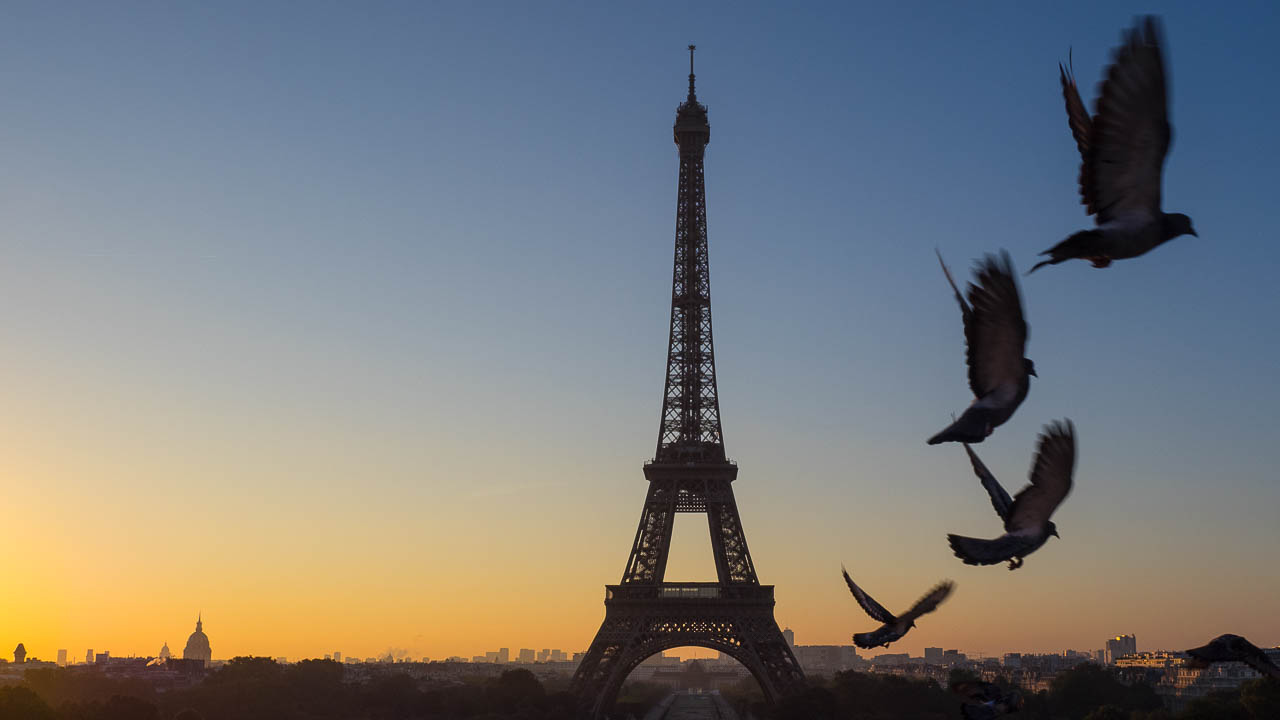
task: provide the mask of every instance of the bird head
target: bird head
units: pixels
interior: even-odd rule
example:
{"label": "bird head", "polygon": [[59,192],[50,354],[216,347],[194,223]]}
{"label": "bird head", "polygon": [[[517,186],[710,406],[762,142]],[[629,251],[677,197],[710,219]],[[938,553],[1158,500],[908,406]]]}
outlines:
{"label": "bird head", "polygon": [[1048,524],[1049,531],[1049,535],[1062,539],[1058,532],[1056,524],[1051,521]]}
{"label": "bird head", "polygon": [[1166,236],[1171,239],[1181,235],[1187,234],[1198,237],[1198,234],[1193,227],[1191,219],[1186,214],[1176,213],[1164,215],[1164,227]]}
{"label": "bird head", "polygon": [[1034,362],[1031,359],[1023,357],[1023,362],[1024,370],[1028,375],[1038,377],[1035,368]]}

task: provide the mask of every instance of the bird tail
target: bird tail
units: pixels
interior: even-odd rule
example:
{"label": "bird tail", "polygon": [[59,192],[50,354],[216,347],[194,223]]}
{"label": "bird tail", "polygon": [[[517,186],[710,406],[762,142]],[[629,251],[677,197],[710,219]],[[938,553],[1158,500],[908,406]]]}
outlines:
{"label": "bird tail", "polygon": [[981,443],[987,437],[988,417],[989,412],[986,408],[970,407],[956,420],[949,426],[936,434],[927,441],[930,446],[945,442]]}
{"label": "bird tail", "polygon": [[866,649],[874,648],[881,643],[876,636],[876,631],[871,632],[857,633],[852,636],[853,640],[858,647]]}
{"label": "bird tail", "polygon": [[1040,255],[1048,255],[1050,259],[1039,262],[1028,271],[1027,276],[1042,266],[1058,264],[1071,259],[1097,256],[1103,254],[1101,249],[1102,235],[1097,229],[1076,232]]}
{"label": "bird tail", "polygon": [[1022,543],[1016,539],[1006,535],[993,540],[988,540],[948,534],[948,541],[955,555],[968,565],[993,565],[1009,560],[1022,548]]}

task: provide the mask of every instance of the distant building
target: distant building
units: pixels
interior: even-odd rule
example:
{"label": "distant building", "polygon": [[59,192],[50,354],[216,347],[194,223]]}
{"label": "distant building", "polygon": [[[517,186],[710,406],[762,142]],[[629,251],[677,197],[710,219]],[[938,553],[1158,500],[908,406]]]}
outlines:
{"label": "distant building", "polygon": [[275,662],[280,665],[287,664],[288,661],[287,656],[279,656],[275,658]]}
{"label": "distant building", "polygon": [[924,657],[926,664],[935,665],[941,665],[943,658],[943,649],[938,647],[926,647],[924,650]]}
{"label": "distant building", "polygon": [[198,615],[195,631],[190,635],[183,652],[183,659],[200,660],[204,662],[206,669],[212,662],[210,642],[202,629],[202,618]]}
{"label": "distant building", "polygon": [[1106,641],[1106,659],[1108,664],[1115,664],[1117,659],[1124,655],[1131,655],[1137,653],[1136,640],[1136,636],[1130,634],[1115,637]]}
{"label": "distant building", "polygon": [[1022,658],[1021,653],[1005,653],[1002,660],[1002,665],[1007,668],[1020,668],[1022,665]]}
{"label": "distant building", "polygon": [[68,651],[65,649],[59,649],[57,653],[57,662],[58,666],[63,667],[68,666]]}
{"label": "distant building", "polygon": [[533,663],[535,660],[535,650],[527,648],[523,648],[519,650],[518,657],[518,662],[523,663]]}
{"label": "distant building", "polygon": [[342,663],[342,653],[337,651],[333,652],[333,659],[335,662]]}
{"label": "distant building", "polygon": [[157,657],[162,660],[166,660],[171,659],[172,655],[166,641],[163,645]]}
{"label": "distant building", "polygon": [[782,634],[789,647],[794,648],[795,644],[794,633],[789,627],[782,631]]}
{"label": "distant building", "polygon": [[94,653],[93,649],[88,649],[86,652],[85,664],[92,664],[94,661]]}
{"label": "distant building", "polygon": [[23,643],[20,642],[16,647],[13,654],[15,663],[20,664],[25,662],[27,653]]}
{"label": "distant building", "polygon": [[94,656],[94,664],[102,664],[104,665],[108,663],[110,659],[110,655],[109,651],[105,651],[100,653],[96,653]]}
{"label": "distant building", "polygon": [[498,657],[497,662],[505,664],[510,662],[510,648],[501,648],[498,652]]}

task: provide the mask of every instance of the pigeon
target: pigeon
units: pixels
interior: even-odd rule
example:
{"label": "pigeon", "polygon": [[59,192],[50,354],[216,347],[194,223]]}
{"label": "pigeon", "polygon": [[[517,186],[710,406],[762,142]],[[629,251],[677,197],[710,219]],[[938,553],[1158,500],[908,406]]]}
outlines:
{"label": "pigeon", "polygon": [[1148,15],[1123,34],[1123,44],[1115,51],[1091,119],[1079,95],[1069,59],[1068,68],[1058,67],[1069,124],[1082,159],[1079,181],[1080,195],[1089,215],[1094,215],[1096,228],[1077,232],[1040,255],[1050,256],[1030,270],[1076,258],[1089,260],[1097,268],[1107,267],[1113,260],[1136,257],[1184,233],[1199,237],[1188,215],[1161,211],[1162,171],[1173,133],[1168,120],[1166,81],[1158,20]]}
{"label": "pigeon", "polygon": [[1190,656],[1186,666],[1192,669],[1204,669],[1214,663],[1236,661],[1245,663],[1259,673],[1265,676],[1280,680],[1280,669],[1268,657],[1265,652],[1254,645],[1243,637],[1232,634],[1223,634],[1203,646],[1187,650],[1186,654]]}
{"label": "pigeon", "polygon": [[948,542],[957,556],[970,565],[989,565],[1009,561],[1009,571],[1021,568],[1025,557],[1043,545],[1050,536],[1059,537],[1056,525],[1048,519],[1071,490],[1076,451],[1074,426],[1068,421],[1051,423],[1040,433],[1037,453],[1030,475],[1031,484],[1022,489],[1010,502],[1007,494],[973,452],[967,448],[976,473],[990,496],[994,507],[1004,523],[1005,533],[992,541],[948,534]]}
{"label": "pigeon", "polygon": [[962,296],[940,254],[939,261],[961,309],[966,340],[970,387],[976,398],[956,421],[926,441],[931,445],[951,441],[979,443],[1009,419],[1028,394],[1031,376],[1036,376],[1034,363],[1023,356],[1029,327],[1024,319],[1021,300],[1011,260],[1007,252],[1002,252],[1000,259],[988,254],[978,263],[975,271],[977,282],[968,284],[968,303]]}
{"label": "pigeon", "polygon": [[999,716],[1016,712],[1022,707],[1023,702],[1021,694],[1016,690],[1012,690],[1007,693],[994,683],[975,681],[954,682],[950,686],[951,691],[970,700],[962,705],[962,716],[967,720],[991,720]]}
{"label": "pigeon", "polygon": [[878,646],[888,647],[893,642],[903,637],[915,624],[915,619],[934,610],[952,591],[955,585],[950,581],[943,581],[933,588],[908,611],[900,616],[894,616],[856,585],[847,572],[842,568],[843,577],[855,599],[865,612],[873,619],[884,624],[878,629],[872,632],[853,634],[852,639],[860,648],[869,649]]}

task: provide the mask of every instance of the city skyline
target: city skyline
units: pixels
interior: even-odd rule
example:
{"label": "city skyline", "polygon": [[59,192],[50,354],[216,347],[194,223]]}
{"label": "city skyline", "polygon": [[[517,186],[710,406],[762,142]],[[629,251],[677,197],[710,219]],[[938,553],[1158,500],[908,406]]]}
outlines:
{"label": "city skyline", "polygon": [[[601,585],[617,582],[645,489],[640,467],[652,452],[667,329],[675,162],[669,116],[684,94],[686,43],[699,44],[699,98],[711,108],[715,135],[706,160],[719,379],[728,453],[743,468],[735,488],[761,582],[776,586],[776,619],[813,644],[840,644],[869,627],[839,580],[842,561],[891,607],[912,602],[922,585],[950,576],[956,596],[892,650],[919,655],[925,646],[1014,653],[1085,647],[1123,630],[1170,651],[1231,631],[1276,645],[1280,578],[1257,576],[1280,537],[1271,414],[1280,397],[1272,366],[1278,335],[1266,185],[1280,148],[1266,121],[1276,101],[1249,93],[1249,80],[1276,67],[1268,48],[1278,9],[1260,6],[1227,19],[1189,2],[1165,7],[1177,132],[1165,191],[1195,215],[1200,234],[1104,271],[1065,266],[1024,280],[1032,356],[1041,375],[1017,417],[981,448],[983,459],[1012,492],[1023,485],[1035,431],[1051,417],[1072,416],[1081,431],[1077,488],[1056,518],[1063,533],[1016,572],[961,566],[946,548],[944,533],[991,529],[990,509],[958,448],[925,448],[924,440],[966,396],[958,315],[932,253],[937,246],[959,277],[981,252],[1007,246],[1024,272],[1038,251],[1084,221],[1075,197],[1076,152],[1063,119],[1055,65],[1071,51],[1084,89],[1138,5],[1094,4],[1089,12],[1002,5],[985,18],[945,6],[927,18],[901,8],[747,9],[731,28],[713,6],[689,9],[686,27],[666,27],[667,8],[562,12],[531,7],[325,8],[300,18],[279,8],[256,9],[253,33],[240,20],[251,6],[128,12],[85,3],[73,24],[57,8],[22,6],[1,34],[12,114],[0,126],[0,197],[8,198],[0,299],[9,398],[0,413],[8,552],[0,558],[0,645],[45,658],[74,647],[142,655],[187,633],[194,610],[214,619],[214,656],[375,656],[397,648],[419,657],[473,656],[500,646],[584,650],[604,613]],[[677,517],[668,580],[715,578],[704,526]],[[1187,592],[1188,585],[1233,588],[1230,596]]]}

